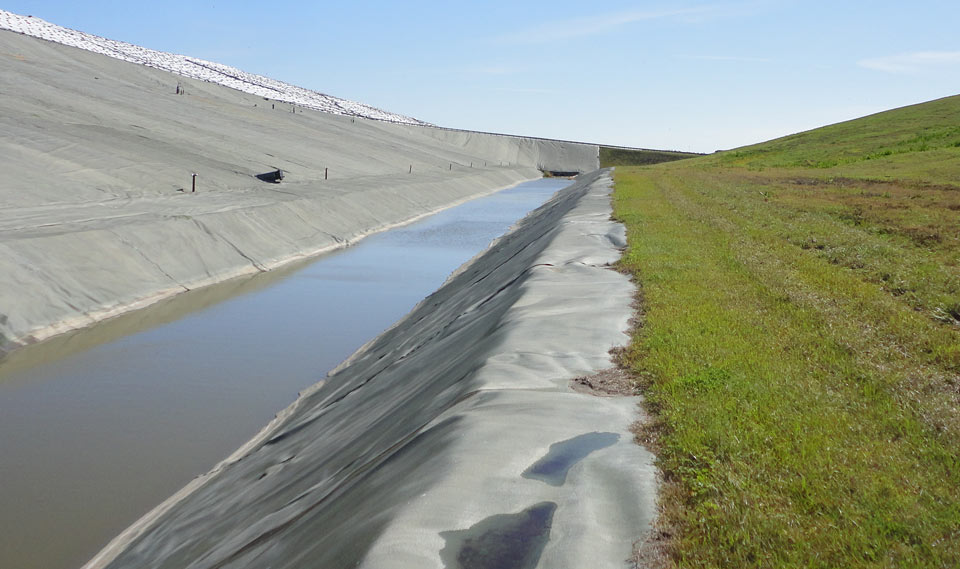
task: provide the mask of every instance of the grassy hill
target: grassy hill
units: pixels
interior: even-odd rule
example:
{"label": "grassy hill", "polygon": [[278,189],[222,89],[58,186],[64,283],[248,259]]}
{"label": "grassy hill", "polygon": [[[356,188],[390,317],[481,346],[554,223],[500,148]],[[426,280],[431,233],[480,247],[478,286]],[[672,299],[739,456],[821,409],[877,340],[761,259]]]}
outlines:
{"label": "grassy hill", "polygon": [[660,534],[645,547],[666,551],[665,561],[684,567],[933,567],[960,566],[960,97],[949,97],[727,152],[654,166],[617,168],[614,211],[628,227],[629,247],[620,264],[641,285],[640,320],[622,363],[635,372],[649,405],[652,421],[638,427],[638,436],[656,448],[665,477]]}
{"label": "grassy hill", "polygon": [[599,150],[600,166],[605,168],[611,166],[632,166],[649,165],[701,156],[700,154],[686,152],[642,149],[635,149],[601,146]]}
{"label": "grassy hill", "polygon": [[785,168],[795,167],[825,169],[840,167],[849,175],[876,176],[885,179],[901,178],[933,182],[960,183],[957,177],[956,149],[960,147],[960,95],[885,112],[778,139],[765,143],[716,154],[721,164],[756,169],[768,167]]}

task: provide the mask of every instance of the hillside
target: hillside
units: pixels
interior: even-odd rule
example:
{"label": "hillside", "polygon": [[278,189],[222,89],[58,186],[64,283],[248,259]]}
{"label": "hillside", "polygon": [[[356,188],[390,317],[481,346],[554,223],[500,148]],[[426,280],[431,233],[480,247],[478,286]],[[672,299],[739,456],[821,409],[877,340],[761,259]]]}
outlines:
{"label": "hillside", "polygon": [[621,166],[637,166],[648,165],[679,160],[700,156],[700,154],[685,152],[627,148],[600,146],[600,167]]}
{"label": "hillside", "polygon": [[717,154],[721,165],[751,168],[815,168],[819,170],[833,169],[838,173],[859,177],[911,180],[929,183],[960,184],[956,162],[957,150],[960,146],[960,95],[922,104],[896,109],[755,145]]}
{"label": "hillside", "polygon": [[641,285],[641,320],[622,362],[636,373],[655,420],[638,428],[638,437],[657,448],[665,478],[659,538],[646,542],[642,552],[666,551],[666,561],[687,567],[894,567],[960,566],[960,391],[960,109],[960,97],[949,97],[710,156],[641,168],[617,168],[614,214],[628,225],[629,249],[620,263]]}

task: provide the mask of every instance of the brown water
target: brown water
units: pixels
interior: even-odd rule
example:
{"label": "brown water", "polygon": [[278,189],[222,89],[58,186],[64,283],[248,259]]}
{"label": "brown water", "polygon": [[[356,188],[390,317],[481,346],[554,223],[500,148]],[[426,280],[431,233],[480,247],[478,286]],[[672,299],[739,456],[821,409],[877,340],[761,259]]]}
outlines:
{"label": "brown water", "polygon": [[304,388],[323,378],[325,373],[410,310],[420,300],[440,286],[450,272],[488,245],[491,241],[569,181],[544,178],[447,210],[420,222],[365,239],[356,246],[297,266],[188,293],[154,306],[14,353],[0,364],[0,569],[66,569],[80,566],[124,528],[249,439]]}

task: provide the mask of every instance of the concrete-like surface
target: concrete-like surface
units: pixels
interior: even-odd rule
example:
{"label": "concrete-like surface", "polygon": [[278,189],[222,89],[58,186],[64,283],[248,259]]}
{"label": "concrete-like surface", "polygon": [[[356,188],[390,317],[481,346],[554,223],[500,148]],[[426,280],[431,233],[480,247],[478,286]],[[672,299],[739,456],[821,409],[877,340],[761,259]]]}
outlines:
{"label": "concrete-like surface", "polygon": [[[537,168],[588,171],[598,167],[597,146],[482,134],[461,133],[305,111],[235,90],[0,29],[0,221],[0,352],[127,311],[188,289],[263,270],[347,244],[369,233],[539,175]],[[287,174],[281,184],[266,183],[254,176],[280,168]],[[192,173],[197,173],[197,192],[192,194]],[[175,94],[177,83],[184,85],[187,95]]]}
{"label": "concrete-like surface", "polygon": [[[455,566],[462,547],[493,558],[511,532],[524,531],[536,542],[521,553],[538,568],[622,567],[654,516],[655,478],[651,455],[632,442],[629,426],[637,413],[636,397],[598,397],[571,390],[570,380],[610,366],[609,349],[625,344],[634,290],[627,277],[609,269],[624,243],[624,229],[610,220],[610,177],[603,171],[582,177],[462,269],[397,324],[363,348],[281,414],[261,434],[212,471],[157,508],[109,545],[86,568],[354,567],[425,568]],[[563,474],[547,481],[529,476],[530,468],[564,454]],[[593,439],[590,448],[570,449]]]}
{"label": "concrete-like surface", "polygon": [[530,211],[540,206],[571,180],[542,178],[449,209],[418,222],[370,236],[354,246],[283,268],[198,289],[13,352],[0,363],[0,558],[0,569],[77,569],[120,532],[195,477],[206,472],[262,429],[275,414],[366,342],[395,323],[448,278],[451,272],[481,251]]}

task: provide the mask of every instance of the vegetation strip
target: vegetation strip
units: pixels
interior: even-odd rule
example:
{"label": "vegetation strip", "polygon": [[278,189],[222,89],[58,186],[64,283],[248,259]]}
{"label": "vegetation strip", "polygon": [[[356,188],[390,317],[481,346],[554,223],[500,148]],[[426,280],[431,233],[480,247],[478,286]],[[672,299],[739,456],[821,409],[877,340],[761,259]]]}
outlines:
{"label": "vegetation strip", "polygon": [[600,166],[603,168],[611,166],[641,166],[673,161],[700,156],[700,154],[686,152],[642,149],[635,149],[600,146],[599,151]]}
{"label": "vegetation strip", "polygon": [[682,567],[799,566],[845,567],[890,566],[944,567],[960,565],[960,271],[960,189],[952,185],[960,175],[960,97],[878,115],[733,152],[649,167],[617,168],[614,215],[627,225],[629,247],[620,264],[642,286],[641,320],[622,361],[639,376],[654,419],[644,433],[656,447],[666,482],[661,497],[661,530],[667,537],[669,560]]}

